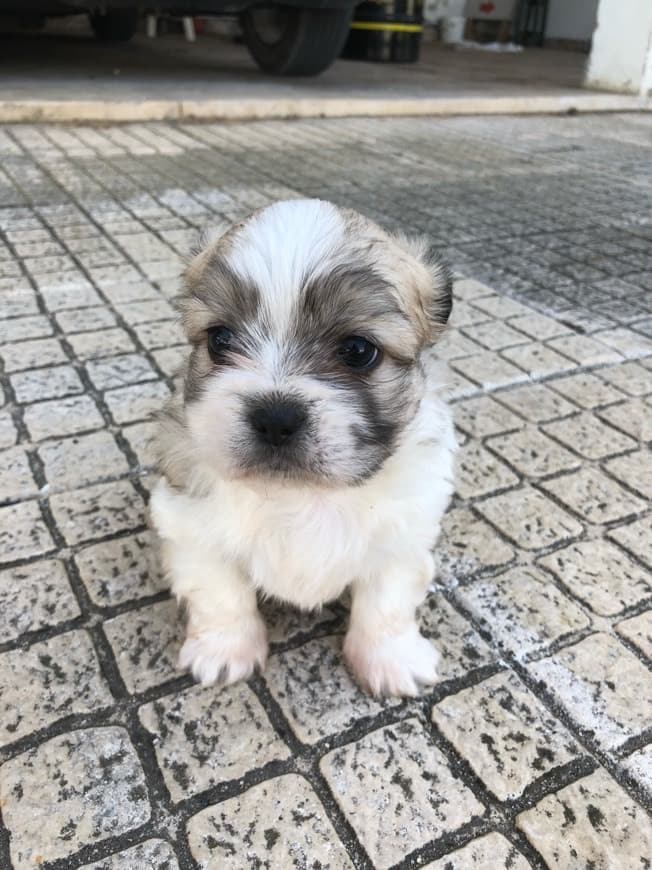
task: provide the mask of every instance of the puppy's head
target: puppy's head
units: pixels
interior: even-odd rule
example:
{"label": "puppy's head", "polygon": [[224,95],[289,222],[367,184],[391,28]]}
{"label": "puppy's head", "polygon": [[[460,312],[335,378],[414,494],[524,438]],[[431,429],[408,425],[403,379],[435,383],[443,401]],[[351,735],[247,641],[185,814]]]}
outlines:
{"label": "puppy's head", "polygon": [[393,451],[403,429],[415,415],[424,387],[423,350],[434,343],[446,322],[451,308],[450,275],[422,241],[392,236],[362,216],[316,199],[275,203],[222,233],[205,238],[187,270],[181,312],[192,349],[185,376],[184,397],[187,421],[195,449],[224,476],[235,477],[283,478],[335,485],[354,485],[374,474]]}

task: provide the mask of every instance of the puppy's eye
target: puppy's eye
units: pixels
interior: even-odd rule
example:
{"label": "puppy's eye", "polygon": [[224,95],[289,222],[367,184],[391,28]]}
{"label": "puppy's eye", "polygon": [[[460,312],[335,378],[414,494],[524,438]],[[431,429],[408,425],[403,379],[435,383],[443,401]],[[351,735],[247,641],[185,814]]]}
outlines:
{"label": "puppy's eye", "polygon": [[355,369],[371,369],[380,362],[380,351],[373,343],[362,337],[353,335],[343,340],[338,349],[338,356],[344,364]]}
{"label": "puppy's eye", "polygon": [[226,326],[221,325],[213,327],[208,330],[207,346],[210,355],[214,360],[220,357],[224,352],[230,348],[233,337],[232,331]]}

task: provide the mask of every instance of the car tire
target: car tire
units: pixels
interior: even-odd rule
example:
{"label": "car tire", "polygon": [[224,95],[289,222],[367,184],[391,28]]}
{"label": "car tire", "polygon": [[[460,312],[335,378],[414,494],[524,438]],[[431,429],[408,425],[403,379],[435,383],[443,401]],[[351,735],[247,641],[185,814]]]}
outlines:
{"label": "car tire", "polygon": [[136,32],[139,18],[137,10],[127,9],[109,9],[104,13],[91,13],[89,18],[92,30],[97,39],[103,42],[125,42],[131,39]]}
{"label": "car tire", "polygon": [[260,68],[266,72],[290,76],[310,76],[319,74],[332,64],[339,55],[348,35],[352,9],[311,9],[274,5],[247,10],[242,17],[245,41],[250,53]]}

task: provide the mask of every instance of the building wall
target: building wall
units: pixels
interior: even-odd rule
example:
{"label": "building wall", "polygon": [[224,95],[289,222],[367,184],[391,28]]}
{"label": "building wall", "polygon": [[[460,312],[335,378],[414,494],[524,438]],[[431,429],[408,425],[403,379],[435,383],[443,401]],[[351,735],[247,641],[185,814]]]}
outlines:
{"label": "building wall", "polygon": [[594,34],[586,81],[587,86],[598,88],[646,95],[652,88],[652,0],[600,0],[597,26]]}

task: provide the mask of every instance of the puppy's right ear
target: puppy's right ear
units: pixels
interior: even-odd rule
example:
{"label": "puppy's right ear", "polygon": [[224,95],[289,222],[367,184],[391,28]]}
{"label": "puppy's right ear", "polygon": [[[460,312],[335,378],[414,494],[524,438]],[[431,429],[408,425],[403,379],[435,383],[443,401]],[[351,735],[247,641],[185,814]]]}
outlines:
{"label": "puppy's right ear", "polygon": [[195,242],[191,247],[188,259],[190,261],[201,254],[208,249],[212,249],[217,243],[226,233],[230,226],[226,221],[222,221],[212,224],[206,225],[201,229]]}
{"label": "puppy's right ear", "polygon": [[224,238],[230,227],[227,222],[220,222],[203,228],[185,258],[185,265],[180,292],[175,301],[175,305],[181,316],[182,324],[187,335],[191,338],[205,327],[206,313],[206,303],[203,288],[206,282],[205,277],[210,266],[218,257],[218,252],[224,243]]}
{"label": "puppy's right ear", "polygon": [[395,234],[394,238],[418,263],[421,268],[414,273],[415,293],[415,312],[417,320],[423,325],[423,329],[427,342],[435,341],[441,334],[449,319],[453,303],[452,287],[453,289],[452,272],[435,247],[426,236],[408,236],[401,234]]}

